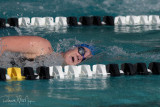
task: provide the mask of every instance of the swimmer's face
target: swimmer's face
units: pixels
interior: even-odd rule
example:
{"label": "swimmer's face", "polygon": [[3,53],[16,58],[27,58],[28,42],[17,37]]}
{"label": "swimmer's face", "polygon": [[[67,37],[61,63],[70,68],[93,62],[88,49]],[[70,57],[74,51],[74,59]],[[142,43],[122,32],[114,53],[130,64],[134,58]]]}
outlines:
{"label": "swimmer's face", "polygon": [[88,58],[92,57],[91,51],[87,48],[85,47],[83,47],[85,51],[84,57],[81,55],[80,54],[78,51],[78,47],[75,48],[64,53],[63,56],[66,64],[71,65],[76,65],[82,62],[83,58],[87,59]]}

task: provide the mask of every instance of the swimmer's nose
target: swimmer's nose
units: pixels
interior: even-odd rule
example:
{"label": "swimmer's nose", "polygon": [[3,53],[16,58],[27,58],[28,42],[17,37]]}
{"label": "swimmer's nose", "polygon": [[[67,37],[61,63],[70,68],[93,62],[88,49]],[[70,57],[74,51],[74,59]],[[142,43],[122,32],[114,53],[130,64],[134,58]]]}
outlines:
{"label": "swimmer's nose", "polygon": [[79,56],[78,54],[77,59],[79,63],[82,61],[83,57],[80,55]]}

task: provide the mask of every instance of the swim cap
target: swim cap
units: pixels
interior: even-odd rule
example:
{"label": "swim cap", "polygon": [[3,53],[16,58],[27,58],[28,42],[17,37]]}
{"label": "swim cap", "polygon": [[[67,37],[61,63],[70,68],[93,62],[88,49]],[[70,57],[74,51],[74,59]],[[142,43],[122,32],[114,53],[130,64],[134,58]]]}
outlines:
{"label": "swim cap", "polygon": [[95,55],[96,51],[94,46],[92,46],[85,44],[81,44],[77,45],[74,46],[79,47],[81,47],[79,46],[85,47],[89,49],[90,49],[92,55]]}

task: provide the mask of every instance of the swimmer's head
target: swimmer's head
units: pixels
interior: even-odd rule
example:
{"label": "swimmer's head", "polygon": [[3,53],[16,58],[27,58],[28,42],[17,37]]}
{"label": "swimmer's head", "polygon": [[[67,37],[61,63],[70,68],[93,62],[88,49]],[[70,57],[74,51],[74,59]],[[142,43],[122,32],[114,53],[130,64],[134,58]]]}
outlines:
{"label": "swimmer's head", "polygon": [[95,53],[94,51],[95,51],[93,46],[92,46],[85,44],[81,44],[79,45],[75,45],[74,48],[73,48],[69,50],[64,53],[62,53],[63,56],[66,64],[71,65],[76,65],[82,62],[82,61],[91,57],[96,54]]}

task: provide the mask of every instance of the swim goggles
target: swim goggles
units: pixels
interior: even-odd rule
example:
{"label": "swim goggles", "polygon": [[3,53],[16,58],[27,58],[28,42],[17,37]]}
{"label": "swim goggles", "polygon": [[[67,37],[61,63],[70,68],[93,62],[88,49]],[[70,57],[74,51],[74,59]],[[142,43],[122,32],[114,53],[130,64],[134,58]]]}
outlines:
{"label": "swim goggles", "polygon": [[86,58],[84,56],[86,52],[84,48],[85,47],[80,46],[79,48],[78,46],[78,52],[83,58],[82,60],[83,62]]}

